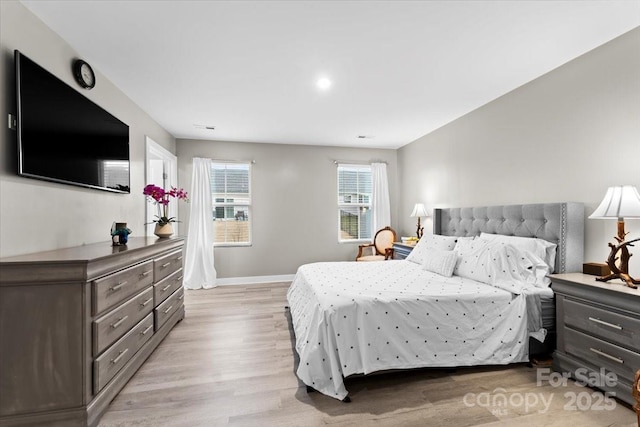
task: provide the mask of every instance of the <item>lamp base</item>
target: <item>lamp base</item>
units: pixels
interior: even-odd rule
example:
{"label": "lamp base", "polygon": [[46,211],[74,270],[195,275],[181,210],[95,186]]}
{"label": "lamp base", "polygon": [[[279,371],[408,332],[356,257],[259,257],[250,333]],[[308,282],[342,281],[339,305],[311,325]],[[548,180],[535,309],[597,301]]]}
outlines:
{"label": "lamp base", "polygon": [[[628,241],[625,241],[626,234],[624,230],[624,221],[620,220],[618,222],[618,234],[615,238],[618,244],[610,243],[607,245],[611,248],[611,252],[606,262],[611,271],[611,274],[596,278],[597,281],[607,282],[607,281],[615,279],[620,279],[625,282],[626,286],[636,289],[640,281],[631,277],[628,272],[629,259],[633,255],[629,253],[628,247],[633,245],[634,242],[640,241],[640,238]],[[618,259],[620,260],[619,264],[615,264]]]}
{"label": "lamp base", "polygon": [[418,215],[417,225],[417,229],[416,233],[418,240],[423,236],[423,233],[424,227],[421,227],[420,221],[420,217]]}
{"label": "lamp base", "polygon": [[629,275],[625,273],[614,273],[609,275],[601,277],[596,278],[597,281],[606,282],[610,280],[616,279],[620,279],[625,282],[626,286],[635,289],[639,288],[636,285],[640,284],[640,280],[634,279]]}

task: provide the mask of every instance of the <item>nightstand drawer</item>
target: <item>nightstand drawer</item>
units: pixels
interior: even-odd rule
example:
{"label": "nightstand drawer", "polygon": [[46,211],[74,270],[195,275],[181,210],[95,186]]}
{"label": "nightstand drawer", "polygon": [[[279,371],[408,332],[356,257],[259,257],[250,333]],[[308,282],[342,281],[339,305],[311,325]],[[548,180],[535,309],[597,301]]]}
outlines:
{"label": "nightstand drawer", "polygon": [[398,260],[406,259],[406,258],[411,252],[415,246],[416,245],[408,245],[403,243],[395,242],[393,243],[394,255],[394,259],[400,259]]}
{"label": "nightstand drawer", "polygon": [[602,367],[617,374],[621,378],[632,381],[636,370],[640,369],[640,354],[574,330],[566,327],[564,331],[565,347],[566,353],[572,355],[593,365]]}
{"label": "nightstand drawer", "polygon": [[565,325],[582,330],[599,338],[618,344],[627,348],[640,348],[640,319],[626,316],[613,311],[599,308],[569,299],[565,298],[563,303],[564,305],[564,321]]}

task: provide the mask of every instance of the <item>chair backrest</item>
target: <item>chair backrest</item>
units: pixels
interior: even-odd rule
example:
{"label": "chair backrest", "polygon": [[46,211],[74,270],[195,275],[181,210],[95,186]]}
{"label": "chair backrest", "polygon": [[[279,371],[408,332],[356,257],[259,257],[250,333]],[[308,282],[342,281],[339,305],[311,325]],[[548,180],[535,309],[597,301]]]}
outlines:
{"label": "chair backrest", "polygon": [[388,226],[384,228],[377,231],[374,239],[374,243],[377,253],[383,255],[385,254],[385,249],[391,248],[396,240],[396,232]]}

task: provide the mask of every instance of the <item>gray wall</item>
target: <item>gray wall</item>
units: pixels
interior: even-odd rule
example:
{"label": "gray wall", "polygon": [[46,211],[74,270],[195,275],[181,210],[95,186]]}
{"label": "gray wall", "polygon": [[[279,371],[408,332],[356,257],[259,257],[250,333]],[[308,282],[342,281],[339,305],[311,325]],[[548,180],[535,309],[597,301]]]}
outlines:
{"label": "gray wall", "polygon": [[[257,161],[253,171],[253,247],[216,248],[216,266],[221,277],[291,274],[302,262],[352,259],[357,245],[336,243],[335,159],[359,161],[384,160],[388,161],[393,225],[401,235],[414,235],[415,219],[408,216],[415,202],[425,202],[428,208],[471,205],[563,201],[585,202],[587,215],[596,207],[609,185],[625,184],[640,185],[640,29],[634,30],[533,81],[398,150],[376,150],[182,140],[178,142],[100,73],[99,65],[93,63],[98,83],[92,91],[83,91],[74,83],[70,69],[77,52],[18,2],[0,0],[0,116],[6,120],[8,112],[15,112],[13,50],[20,50],[130,126],[131,150],[131,195],[123,195],[16,177],[15,133],[0,125],[0,257],[108,240],[108,232],[113,220],[126,221],[137,236],[143,233],[146,201],[141,194],[144,183],[144,138],[145,134],[179,156],[179,185],[190,188],[192,156]],[[602,261],[608,253],[606,245],[615,233],[614,221],[587,220],[585,258],[589,261]],[[634,237],[640,236],[640,220],[628,220],[627,227]],[[631,261],[632,273],[640,271],[640,252]],[[188,205],[180,204],[180,218],[188,224]],[[313,196],[305,191],[309,187],[316,192]]]}
{"label": "gray wall", "polygon": [[[398,153],[399,180],[401,189],[399,211],[406,213],[415,202],[425,202],[427,208],[565,201],[584,202],[589,216],[602,199],[608,186],[630,184],[640,188],[640,27],[509,93],[400,149]],[[586,219],[585,261],[603,262],[609,252],[607,245],[616,233],[615,220]],[[632,275],[640,276],[640,245],[636,245],[630,268]],[[640,220],[627,220],[626,224],[632,238],[640,237]],[[414,220],[400,214],[400,230],[406,234],[413,230]],[[432,226],[430,220],[424,230]]]}
{"label": "gray wall", "polygon": [[[144,183],[145,134],[171,151],[175,152],[175,139],[155,122],[115,86],[100,74],[99,66],[93,63],[97,81],[96,87],[89,91],[80,89],[73,79],[71,71],[72,60],[79,56],[68,44],[17,1],[0,1],[0,91],[2,98],[0,105],[0,190],[0,256],[7,256],[79,245],[89,243],[110,240],[109,230],[113,221],[126,221],[135,235],[144,235],[145,210],[146,202],[142,194]],[[45,68],[130,126],[131,184],[131,194],[125,195],[41,181],[17,176],[16,134],[6,127],[7,113],[16,113],[15,102],[14,49],[18,49]]]}
{"label": "gray wall", "polygon": [[[177,139],[178,182],[187,190],[191,189],[192,157],[202,157],[223,160],[255,160],[252,170],[252,247],[216,247],[214,253],[215,265],[219,278],[294,274],[300,264],[317,261],[354,260],[358,250],[355,243],[338,243],[337,178],[335,159],[363,162],[378,160],[386,161],[390,191],[392,227],[395,227],[398,188],[397,183],[396,150],[339,148],[331,147],[189,140]],[[189,205],[181,203],[179,213],[184,233],[188,229]]]}

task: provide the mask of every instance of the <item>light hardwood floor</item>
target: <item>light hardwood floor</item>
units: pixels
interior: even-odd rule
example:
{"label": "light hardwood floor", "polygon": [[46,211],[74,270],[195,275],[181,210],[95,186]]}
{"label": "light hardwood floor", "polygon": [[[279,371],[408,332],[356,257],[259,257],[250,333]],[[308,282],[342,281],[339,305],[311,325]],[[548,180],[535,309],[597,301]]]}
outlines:
{"label": "light hardwood floor", "polygon": [[[343,403],[316,392],[308,394],[304,385],[298,381],[294,371],[296,359],[285,308],[288,283],[243,286],[225,286],[212,289],[185,292],[186,317],[172,331],[112,403],[100,422],[99,427],[150,426],[316,426],[323,425],[346,426],[571,426],[636,426],[636,415],[629,407],[618,402],[613,406],[601,400],[602,394],[589,388],[578,387],[570,380],[565,387],[553,387],[546,381],[536,386],[536,369],[523,364],[505,367],[459,369],[453,372],[431,369],[400,372],[348,379],[346,384],[353,402]],[[491,404],[493,397],[502,393],[508,398],[506,405]],[[580,397],[572,406],[571,396]]]}

